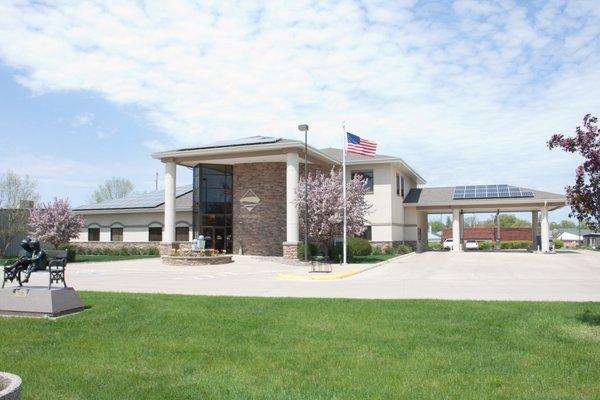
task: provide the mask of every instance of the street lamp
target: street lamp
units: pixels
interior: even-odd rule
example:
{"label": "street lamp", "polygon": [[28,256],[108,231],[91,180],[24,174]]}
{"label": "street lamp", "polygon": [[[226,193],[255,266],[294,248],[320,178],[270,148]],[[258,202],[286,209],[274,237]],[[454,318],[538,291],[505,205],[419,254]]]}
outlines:
{"label": "street lamp", "polygon": [[304,169],[305,186],[304,195],[305,212],[304,219],[304,259],[306,263],[308,260],[308,205],[307,200],[308,196],[307,189],[307,174],[308,170],[307,161],[307,133],[309,128],[307,124],[298,125],[298,130],[305,133],[304,134],[305,149],[304,156],[305,154]]}

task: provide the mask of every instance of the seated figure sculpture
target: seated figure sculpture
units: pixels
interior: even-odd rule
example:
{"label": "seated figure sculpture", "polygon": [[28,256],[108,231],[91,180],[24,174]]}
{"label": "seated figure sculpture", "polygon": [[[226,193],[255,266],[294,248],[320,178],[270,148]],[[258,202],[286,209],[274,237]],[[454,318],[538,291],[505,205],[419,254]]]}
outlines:
{"label": "seated figure sculpture", "polygon": [[32,272],[37,269],[44,269],[47,265],[47,259],[45,251],[42,249],[38,240],[32,240],[28,238],[21,242],[21,246],[24,250],[18,260],[11,265],[4,267],[5,279],[4,277],[5,282],[8,281],[13,282],[20,272],[25,272],[25,278],[19,283],[27,283]]}

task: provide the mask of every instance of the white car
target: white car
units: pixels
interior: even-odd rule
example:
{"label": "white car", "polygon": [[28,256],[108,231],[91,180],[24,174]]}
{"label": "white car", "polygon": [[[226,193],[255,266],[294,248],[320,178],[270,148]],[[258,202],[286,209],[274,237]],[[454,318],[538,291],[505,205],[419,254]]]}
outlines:
{"label": "white car", "polygon": [[467,240],[465,243],[465,249],[468,250],[478,250],[479,248],[478,244],[476,240]]}
{"label": "white car", "polygon": [[449,239],[444,240],[443,245],[444,246],[442,246],[444,250],[452,250],[453,246],[453,239],[449,238]]}

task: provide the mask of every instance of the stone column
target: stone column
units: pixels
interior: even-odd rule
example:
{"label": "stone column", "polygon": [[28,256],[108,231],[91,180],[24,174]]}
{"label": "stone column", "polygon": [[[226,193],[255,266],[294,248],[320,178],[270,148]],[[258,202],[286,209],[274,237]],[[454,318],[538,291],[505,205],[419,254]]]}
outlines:
{"label": "stone column", "polygon": [[461,230],[460,223],[461,215],[459,209],[453,209],[452,212],[453,215],[452,224],[453,251],[458,252],[462,251],[460,243],[460,228]]}
{"label": "stone column", "polygon": [[297,249],[299,242],[299,216],[296,202],[296,191],[298,186],[299,174],[299,157],[298,153],[292,152],[286,154],[286,238],[286,242],[283,243],[283,255],[287,258],[297,258]]}
{"label": "stone column", "polygon": [[537,243],[538,227],[539,223],[538,216],[538,211],[536,210],[537,211],[532,211],[532,219],[531,217],[532,223],[532,247],[534,251],[538,250],[537,247]]}
{"label": "stone column", "polygon": [[417,223],[418,235],[421,235],[417,239],[417,252],[422,252],[428,250],[428,224],[427,213],[419,211],[417,213]]}
{"label": "stone column", "polygon": [[546,205],[544,205],[541,210],[541,230],[540,234],[541,238],[541,252],[550,252],[549,233],[548,210]]}
{"label": "stone column", "polygon": [[165,192],[164,215],[164,225],[163,242],[171,243],[175,241],[175,231],[176,211],[175,207],[176,197],[176,163],[173,161],[167,161],[165,164],[165,171],[164,180]]}

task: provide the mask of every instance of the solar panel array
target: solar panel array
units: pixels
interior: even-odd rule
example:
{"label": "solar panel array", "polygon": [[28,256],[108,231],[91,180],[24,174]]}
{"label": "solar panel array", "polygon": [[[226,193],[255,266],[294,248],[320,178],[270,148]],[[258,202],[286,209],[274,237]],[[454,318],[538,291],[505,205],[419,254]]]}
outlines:
{"label": "solar panel array", "polygon": [[[76,207],[75,210],[113,209],[128,208],[147,208],[156,207],[163,203],[165,198],[164,190],[154,191],[154,192],[139,194],[134,194],[123,198],[111,200],[96,204],[92,204]],[[192,185],[186,185],[176,188],[176,196],[178,197],[192,190]]]}
{"label": "solar panel array", "polygon": [[467,199],[482,199],[505,198],[526,198],[535,197],[532,191],[517,187],[503,184],[499,185],[481,185],[459,186],[455,187],[453,197],[454,200]]}

